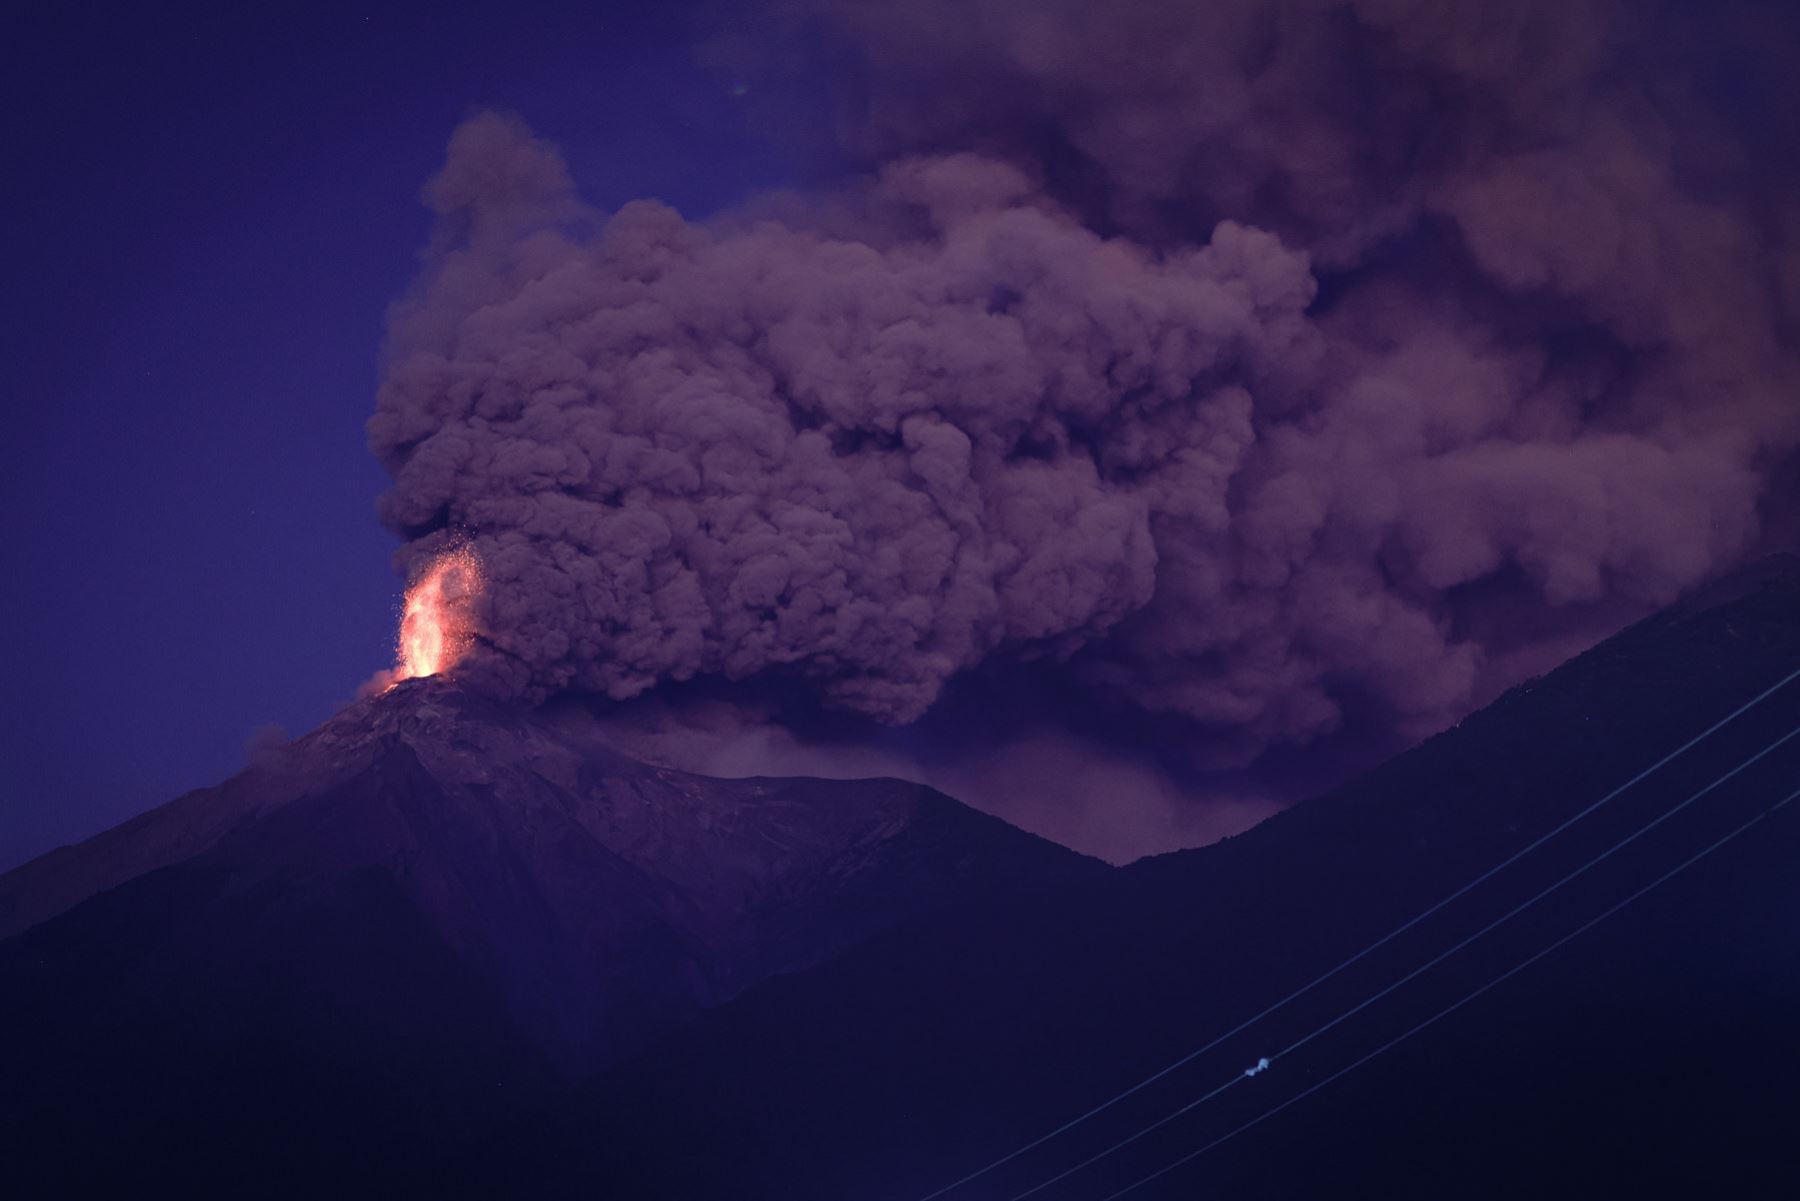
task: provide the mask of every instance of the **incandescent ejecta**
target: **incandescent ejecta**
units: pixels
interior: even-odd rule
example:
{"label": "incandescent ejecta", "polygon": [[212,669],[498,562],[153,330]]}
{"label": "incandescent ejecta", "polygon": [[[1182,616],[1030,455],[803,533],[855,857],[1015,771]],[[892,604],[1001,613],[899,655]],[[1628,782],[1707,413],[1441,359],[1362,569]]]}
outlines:
{"label": "incandescent ejecta", "polygon": [[480,559],[467,544],[459,544],[430,560],[406,592],[396,649],[397,659],[390,683],[448,673],[468,651],[475,634],[473,607],[482,592],[483,580]]}

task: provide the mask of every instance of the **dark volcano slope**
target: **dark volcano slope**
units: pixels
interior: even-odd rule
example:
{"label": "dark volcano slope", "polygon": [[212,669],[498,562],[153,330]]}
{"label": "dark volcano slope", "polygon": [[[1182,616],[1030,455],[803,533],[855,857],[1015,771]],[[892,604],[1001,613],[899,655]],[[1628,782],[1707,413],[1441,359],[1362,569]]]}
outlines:
{"label": "dark volcano slope", "polygon": [[714,780],[637,763],[609,751],[577,717],[499,709],[434,679],[360,703],[243,775],[0,878],[0,916],[21,932],[0,944],[0,1058],[7,1086],[0,1163],[45,1196],[156,1185],[184,1192],[315,1195],[456,1184],[452,1152],[509,1115],[559,1096],[567,1081],[619,1059],[767,976],[816,963],[876,933],[945,909],[978,908],[995,894],[1023,887],[1055,891],[1110,870],[914,785],[896,781]]}
{"label": "dark volcano slope", "polygon": [[[1745,596],[1680,607],[1638,625],[1353,783],[1211,848],[1157,858],[1061,893],[1021,889],[1007,907],[894,932],[820,968],[766,983],[643,1057],[600,1076],[559,1120],[536,1123],[496,1170],[557,1195],[788,1201],[910,1201],[1056,1125],[1232,1027],[1513,853],[1800,666],[1800,582],[1790,575],[1756,583]],[[1800,870],[1800,804],[1794,804],[1676,880],[1384,1056],[1135,1196],[1261,1198],[1800,1197]],[[1008,1199],[1274,1052],[1466,936],[1800,724],[1797,682],[1486,884],[1248,1032],[1060,1139],[949,1195]],[[1291,1097],[1567,932],[1800,785],[1800,739],[1793,740],[1562,891],[1264,1073],[1038,1197],[1099,1198]]]}

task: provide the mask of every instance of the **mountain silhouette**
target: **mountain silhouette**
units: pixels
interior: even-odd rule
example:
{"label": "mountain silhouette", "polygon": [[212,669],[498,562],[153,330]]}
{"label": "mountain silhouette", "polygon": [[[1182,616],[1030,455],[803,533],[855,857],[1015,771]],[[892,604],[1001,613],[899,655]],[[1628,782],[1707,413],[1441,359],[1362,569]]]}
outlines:
{"label": "mountain silhouette", "polygon": [[[927,788],[895,781],[713,780],[619,755],[574,704],[522,713],[431,678],[358,703],[236,777],[0,877],[0,1052],[8,1084],[2,1149],[22,1195],[434,1195],[768,1201],[915,1201],[1127,1089],[1125,1099],[947,1196],[1010,1200],[1231,1079],[1235,1087],[1039,1193],[1047,1201],[1098,1198],[1249,1122],[1244,1133],[1136,1195],[1252,1198],[1711,1196],[1791,1198],[1800,1179],[1791,1135],[1800,989],[1800,804],[1782,810],[1669,884],[1303,1101],[1263,1116],[1506,972],[1800,786],[1800,723],[1800,683],[1781,689],[1457,899],[1189,1063],[1141,1083],[1507,861],[1800,667],[1800,575],[1781,562],[1716,587],[1631,628],[1367,774],[1216,845],[1111,869],[991,820]],[[1375,1003],[1363,1003],[1706,788],[1701,800]]]}
{"label": "mountain silhouette", "polygon": [[[576,711],[523,713],[474,697],[447,680],[426,678],[358,703],[219,787],[197,791],[82,844],[51,853],[0,878],[0,967],[11,1097],[30,1149],[105,1146],[124,1138],[159,1162],[189,1129],[240,1128],[236,1138],[306,1174],[319,1153],[349,1172],[462,1138],[502,1113],[609,1064],[768,976],[801,968],[930,911],[972,905],[999,889],[1058,889],[1110,869],[981,814],[925,787],[895,780],[711,779],[640,763],[610,750]],[[38,1163],[50,1188],[79,1157]],[[170,1180],[192,1167],[174,1154]]]}

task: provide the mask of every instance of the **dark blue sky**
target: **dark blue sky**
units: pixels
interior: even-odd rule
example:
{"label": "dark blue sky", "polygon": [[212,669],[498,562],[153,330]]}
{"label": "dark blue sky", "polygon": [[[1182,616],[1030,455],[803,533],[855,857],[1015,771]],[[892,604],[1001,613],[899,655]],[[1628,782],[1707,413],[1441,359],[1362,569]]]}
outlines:
{"label": "dark blue sky", "polygon": [[389,658],[397,585],[372,504],[385,479],[363,445],[362,423],[372,407],[384,306],[405,288],[428,227],[416,196],[457,120],[479,107],[511,108],[564,148],[589,200],[604,206],[655,195],[694,215],[795,177],[800,166],[755,129],[811,114],[752,116],[729,76],[700,66],[694,51],[707,27],[682,5],[602,4],[533,17],[446,18],[434,5],[160,10],[149,7],[42,11],[6,57],[7,280],[0,332],[8,389],[0,475],[7,568],[0,602],[9,635],[0,729],[0,870],[238,769],[251,731],[271,721],[298,733],[320,722]]}

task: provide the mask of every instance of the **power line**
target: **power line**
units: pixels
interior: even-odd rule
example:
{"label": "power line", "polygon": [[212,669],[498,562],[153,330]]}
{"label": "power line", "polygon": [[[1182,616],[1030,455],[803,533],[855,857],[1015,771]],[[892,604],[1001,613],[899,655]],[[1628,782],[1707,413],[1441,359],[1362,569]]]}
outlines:
{"label": "power line", "polygon": [[1365,1055],[1287,1100],[1214,1140],[1107,1196],[1103,1201],[1115,1201],[1187,1164],[1317,1092],[1449,1015],[1561,947],[1754,827],[1800,796],[1797,790],[1627,897],[1518,964]]}
{"label": "power line", "polygon": [[1329,980],[1463,896],[1470,891],[1625,792],[1800,677],[1800,670],[1796,670],[1625,782],[1486,871],[1304,985],[1199,1048],[1187,1054],[1050,1131],[925,1196],[918,1201],[933,1201],[987,1174],[1088,1121],[1190,1063]]}
{"label": "power line", "polygon": [[1552,894],[1671,819],[1800,734],[1798,727],[1756,752],[1666,812],[1605,849],[1521,903],[1381,989],[1271,1055],[1264,1056],[1250,1072],[1237,1075],[1058,1174],[1013,1197],[1010,1201],[1022,1201],[1106,1158],[1173,1121],[1189,1113],[1253,1074],[1258,1074],[1300,1048],[1373,1005]]}

